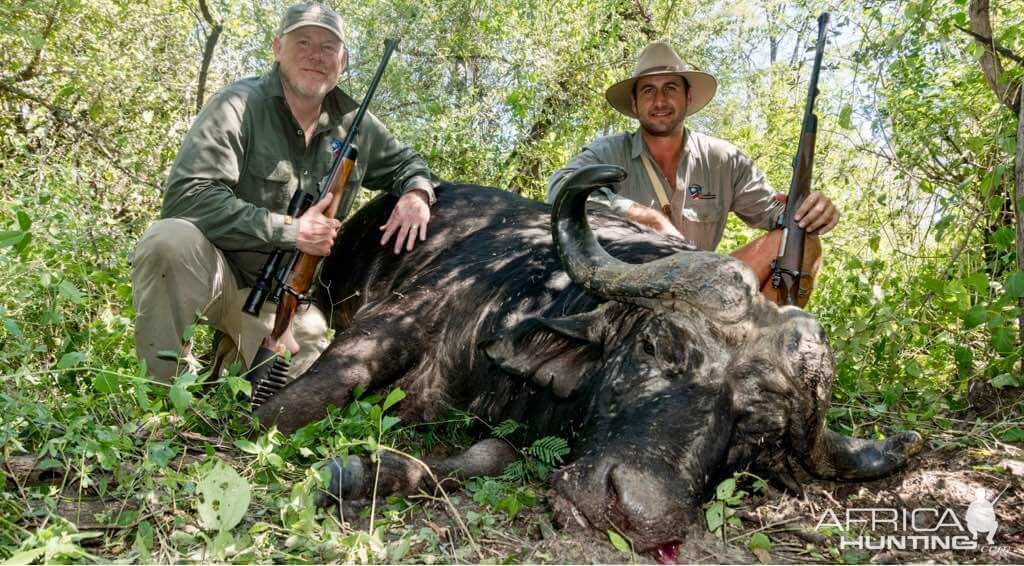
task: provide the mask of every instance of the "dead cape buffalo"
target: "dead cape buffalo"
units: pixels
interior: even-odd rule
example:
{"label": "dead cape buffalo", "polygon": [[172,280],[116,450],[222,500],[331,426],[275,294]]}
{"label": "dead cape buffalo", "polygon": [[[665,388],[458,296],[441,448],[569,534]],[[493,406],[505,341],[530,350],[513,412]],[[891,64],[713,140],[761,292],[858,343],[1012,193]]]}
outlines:
{"label": "dead cape buffalo", "polygon": [[[450,406],[466,409],[493,423],[515,418],[537,435],[557,435],[571,440],[571,461],[553,474],[552,504],[560,522],[621,531],[641,550],[678,543],[716,481],[738,469],[751,469],[791,486],[793,462],[820,479],[867,480],[893,473],[923,446],[921,435],[906,432],[882,441],[847,438],[825,428],[834,372],[832,354],[821,326],[803,310],[771,304],[760,295],[755,277],[742,263],[728,256],[687,250],[681,241],[663,238],[622,219],[592,211],[597,236],[587,220],[586,199],[595,188],[620,183],[625,173],[613,165],[582,168],[568,181],[553,208],[497,189],[463,185],[440,186],[428,240],[402,256],[379,245],[380,232],[394,201],[385,197],[370,203],[348,221],[322,271],[335,302],[344,299],[334,313],[340,329],[334,342],[310,370],[258,409],[260,423],[289,432],[326,415],[327,405],[345,406],[357,384],[368,390],[399,385],[409,395],[399,406],[403,419],[433,420]],[[512,456],[500,441],[490,440],[457,457],[432,463],[439,477],[462,470],[463,475],[499,473]],[[399,457],[384,457],[378,492],[410,492],[426,481],[423,471]],[[365,496],[375,481],[370,464],[351,457],[343,467],[334,462],[335,488],[344,497]]]}

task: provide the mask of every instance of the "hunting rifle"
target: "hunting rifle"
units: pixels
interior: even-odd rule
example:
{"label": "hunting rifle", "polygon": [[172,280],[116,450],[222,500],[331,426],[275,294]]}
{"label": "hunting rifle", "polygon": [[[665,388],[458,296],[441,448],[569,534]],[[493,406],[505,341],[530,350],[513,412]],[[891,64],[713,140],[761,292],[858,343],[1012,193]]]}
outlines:
{"label": "hunting rifle", "polygon": [[[280,339],[289,328],[299,303],[310,289],[322,257],[306,254],[298,251],[290,252],[275,250],[267,260],[243,307],[243,311],[257,317],[272,288],[277,307],[272,333],[264,339],[255,357],[248,377],[252,385],[252,404],[254,409],[265,402],[288,383],[287,375],[290,363],[283,354]],[[324,213],[326,217],[344,221],[352,207],[358,187],[348,187],[348,181],[356,161],[358,152],[354,144],[359,127],[391,56],[398,44],[397,39],[387,39],[382,59],[355,116],[344,140],[336,149],[330,169],[318,186],[318,195],[314,197],[299,188],[290,201],[287,214],[297,219],[311,204],[322,200],[328,192],[334,197]],[[285,262],[284,257],[289,253],[291,257]]]}
{"label": "hunting rifle", "polygon": [[783,232],[778,257],[773,261],[771,281],[773,287],[779,289],[779,302],[784,305],[796,305],[800,291],[800,280],[802,275],[808,275],[801,272],[804,256],[805,230],[798,225],[795,214],[810,191],[817,126],[817,117],[814,113],[815,100],[818,93],[817,84],[822,61],[827,25],[830,14],[824,13],[818,17],[818,33],[814,60],[798,149],[793,161],[793,174],[784,213]]}

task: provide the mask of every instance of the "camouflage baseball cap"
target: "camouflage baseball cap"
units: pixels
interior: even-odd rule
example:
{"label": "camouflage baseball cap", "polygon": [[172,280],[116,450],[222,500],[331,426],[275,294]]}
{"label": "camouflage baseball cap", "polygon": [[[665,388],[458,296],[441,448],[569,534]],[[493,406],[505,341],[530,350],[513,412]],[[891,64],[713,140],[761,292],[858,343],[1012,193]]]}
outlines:
{"label": "camouflage baseball cap", "polygon": [[285,13],[279,26],[277,36],[282,36],[298,28],[306,26],[316,26],[326,29],[336,35],[344,43],[342,19],[333,9],[318,2],[310,2],[291,6]]}

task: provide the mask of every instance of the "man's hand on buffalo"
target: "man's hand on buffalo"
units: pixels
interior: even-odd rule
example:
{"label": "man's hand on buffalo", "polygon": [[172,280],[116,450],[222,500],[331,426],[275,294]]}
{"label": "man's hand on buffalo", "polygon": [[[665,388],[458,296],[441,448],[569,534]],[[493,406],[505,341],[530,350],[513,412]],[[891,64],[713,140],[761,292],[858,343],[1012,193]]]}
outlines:
{"label": "man's hand on buffalo", "polygon": [[413,250],[418,235],[419,241],[425,241],[427,233],[427,225],[430,219],[429,197],[425,191],[418,189],[413,189],[403,195],[395,205],[386,224],[380,226],[380,230],[384,231],[381,241],[382,246],[387,245],[392,236],[397,233],[394,245],[394,253],[399,254],[404,246],[407,251]]}
{"label": "man's hand on buffalo", "polygon": [[312,256],[325,256],[329,255],[334,244],[336,236],[341,224],[337,219],[329,218],[324,215],[324,211],[330,204],[332,200],[332,195],[328,194],[320,201],[311,206],[298,220],[298,231],[296,246],[299,251]]}
{"label": "man's hand on buffalo", "polygon": [[659,234],[670,235],[683,238],[682,234],[678,230],[666,216],[661,212],[649,207],[634,203],[626,212],[627,218],[650,228]]}
{"label": "man's hand on buffalo", "polygon": [[[838,224],[840,213],[830,199],[820,192],[814,191],[807,196],[798,210],[795,217],[801,227],[810,235],[819,236],[830,231]],[[784,193],[776,193],[774,196],[775,200],[785,203],[789,197]]]}

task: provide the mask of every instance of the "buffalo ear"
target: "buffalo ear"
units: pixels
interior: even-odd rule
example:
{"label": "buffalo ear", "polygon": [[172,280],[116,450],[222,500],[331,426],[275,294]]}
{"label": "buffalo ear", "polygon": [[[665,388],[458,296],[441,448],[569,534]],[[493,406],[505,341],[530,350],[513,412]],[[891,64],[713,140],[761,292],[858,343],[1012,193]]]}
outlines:
{"label": "buffalo ear", "polygon": [[599,307],[596,311],[560,318],[547,318],[535,317],[526,319],[509,329],[481,342],[480,347],[490,360],[509,373],[528,378],[541,387],[550,387],[556,396],[566,398],[579,387],[583,377],[604,361],[603,331],[605,324],[604,309]]}

